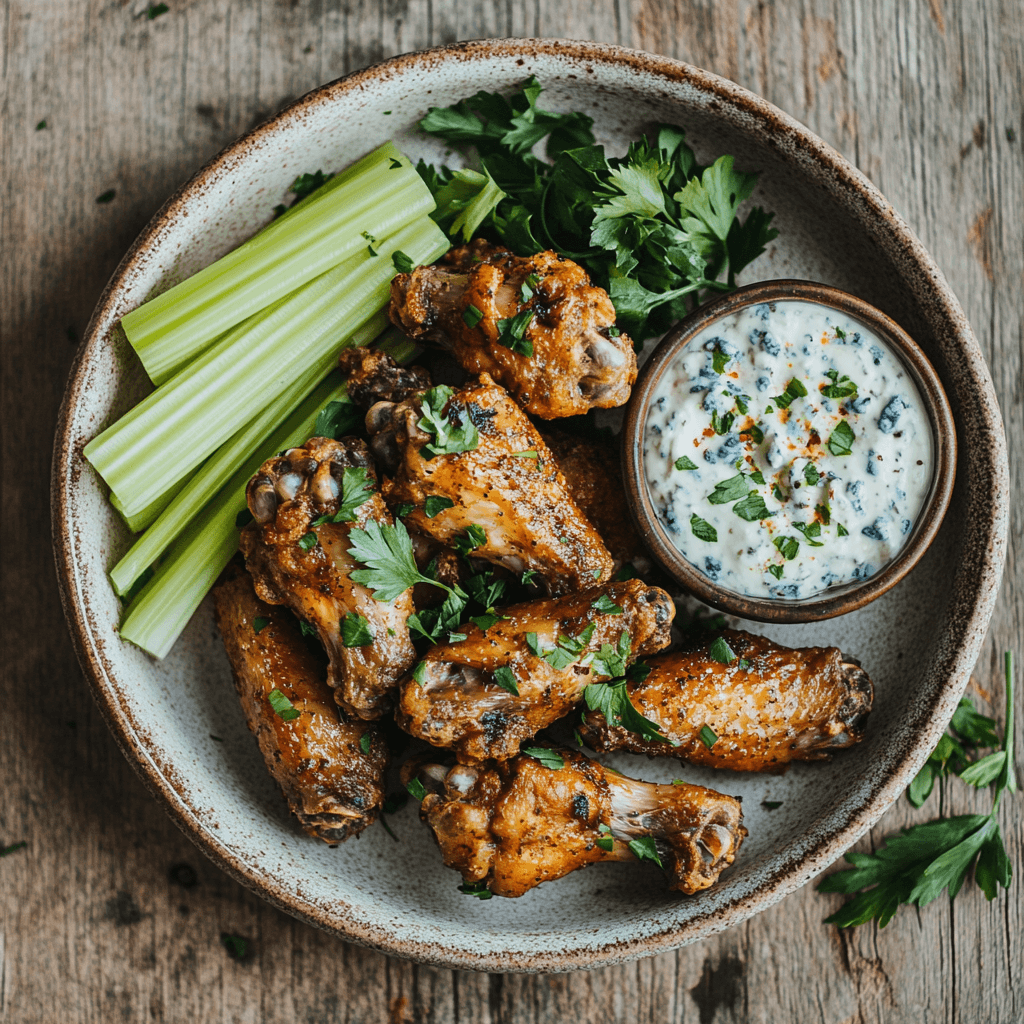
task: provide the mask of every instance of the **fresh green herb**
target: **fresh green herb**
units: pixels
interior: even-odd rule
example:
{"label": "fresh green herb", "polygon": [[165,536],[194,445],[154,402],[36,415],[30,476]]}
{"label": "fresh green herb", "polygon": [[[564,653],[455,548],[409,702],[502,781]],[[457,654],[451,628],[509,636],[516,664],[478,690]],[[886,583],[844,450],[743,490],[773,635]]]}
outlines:
{"label": "fresh green herb", "polygon": [[[463,241],[468,241],[506,195],[485,166],[482,170],[460,169],[453,172],[445,170],[443,182],[438,175],[433,182],[427,177],[427,182],[434,194],[436,209],[432,217],[454,240],[460,233]],[[421,162],[417,169],[423,175],[427,166]]]}
{"label": "fresh green herb", "polygon": [[47,120],[43,119],[37,123],[35,131],[39,131],[44,130],[48,128]]}
{"label": "fresh green herb", "polygon": [[[625,677],[627,673],[627,665],[631,652],[631,642],[629,632],[623,629],[615,646],[607,643],[602,644],[598,651],[587,654],[581,660],[581,665],[590,668],[594,677],[604,676],[608,678]],[[643,676],[639,677],[632,671],[628,673],[630,678],[645,678],[650,671],[649,667],[642,664]]]}
{"label": "fresh green herb", "polygon": [[752,489],[747,496],[733,506],[734,513],[744,520],[752,522],[759,521],[774,515],[775,513],[769,511],[760,493]]}
{"label": "fresh green herb", "polygon": [[395,510],[395,516],[398,518],[403,518],[407,516],[415,510],[415,505],[411,503],[400,503]]}
{"label": "fresh green herb", "polygon": [[537,633],[527,633],[525,638],[528,647],[534,655],[540,657],[555,669],[560,671],[579,660],[597,627],[594,623],[590,623],[577,637],[569,637],[563,634],[559,634],[555,647],[547,650],[542,649]]}
{"label": "fresh green herb", "polygon": [[477,524],[470,524],[463,535],[457,536],[450,541],[452,546],[461,556],[466,557],[473,551],[487,543],[487,536],[482,527]]}
{"label": "fresh green herb", "polygon": [[5,857],[19,850],[27,847],[27,841],[20,841],[4,847],[0,847],[0,857]]}
{"label": "fresh green herb", "polygon": [[606,594],[601,594],[598,598],[591,603],[591,608],[602,614],[619,615],[623,614],[623,608],[617,604]]}
{"label": "fresh green herb", "polygon": [[784,493],[778,482],[772,484],[772,493],[776,500],[782,502],[786,499]]}
{"label": "fresh green herb", "polygon": [[653,837],[647,836],[632,840],[628,843],[628,847],[638,860],[651,860],[660,867],[664,867],[657,852],[655,841]]}
{"label": "fresh green herb", "polygon": [[412,273],[415,268],[415,263],[408,255],[400,250],[395,250],[392,254],[392,261],[395,268],[398,273],[407,274]]}
{"label": "fresh green herb", "polygon": [[531,273],[525,278],[520,291],[521,302],[525,303],[529,302],[533,297],[540,282],[540,277],[535,273]]}
{"label": "fresh green herb", "polygon": [[784,393],[779,396],[773,396],[772,400],[780,409],[788,409],[791,404],[796,398],[806,396],[808,393],[806,386],[797,378],[792,378],[788,383]]}
{"label": "fresh green herb", "polygon": [[521,749],[523,753],[537,760],[546,768],[553,770],[559,770],[565,767],[564,759],[558,752],[545,747],[529,747]]}
{"label": "fresh green herb", "polygon": [[[884,928],[902,904],[925,906],[947,889],[951,900],[958,894],[973,866],[975,881],[989,901],[996,897],[998,885],[1008,890],[1013,870],[1004,847],[996,814],[1001,794],[1017,790],[1013,766],[1014,714],[1012,653],[1005,653],[1006,690],[1006,713],[1002,749],[974,763],[964,774],[974,768],[975,785],[995,784],[992,811],[987,815],[964,815],[941,819],[914,826],[888,838],[884,846],[872,854],[848,853],[845,858],[854,867],[832,874],[817,887],[819,891],[840,893],[854,896],[825,921],[847,928],[875,919]],[[965,729],[983,736],[984,722],[971,721],[967,711],[960,718]],[[995,756],[999,768],[978,768]]]}
{"label": "fresh green herb", "polygon": [[406,785],[407,792],[416,800],[422,801],[427,794],[426,790],[423,784],[419,779],[414,777]]}
{"label": "fresh green herb", "polygon": [[432,495],[426,498],[424,509],[425,514],[427,518],[432,519],[445,510],[454,507],[454,501],[448,497]]}
{"label": "fresh green herb", "polygon": [[150,4],[146,11],[147,20],[152,20],[164,14],[168,13],[169,9],[168,4],[160,2],[162,3]]}
{"label": "fresh green herb", "polygon": [[538,575],[538,571],[530,569],[532,570],[527,570],[520,576],[520,581],[523,586],[532,586]]}
{"label": "fresh green herb", "polygon": [[347,553],[367,568],[352,571],[349,578],[372,589],[376,600],[390,603],[414,584],[422,582],[452,590],[421,574],[416,564],[408,531],[400,519],[393,525],[370,520],[363,529],[355,528],[349,532],[349,540],[352,546]]}
{"label": "fresh green herb", "polygon": [[375,636],[374,631],[367,619],[356,613],[347,613],[341,621],[341,633],[343,645],[347,648],[362,647],[372,645]]}
{"label": "fresh green herb", "polygon": [[507,666],[500,666],[493,671],[493,681],[502,689],[515,696],[519,696],[519,692],[515,676],[511,669]]}
{"label": "fresh green herb", "polygon": [[786,560],[793,560],[796,556],[799,550],[799,542],[793,536],[776,536],[773,541],[774,545],[780,552]]}
{"label": "fresh green herb", "polygon": [[297,540],[298,547],[305,552],[308,552],[319,544],[317,533],[313,531],[309,531]]}
{"label": "fresh green herb", "polygon": [[289,721],[293,720],[299,716],[300,712],[284,694],[279,689],[275,688],[270,691],[268,696],[268,700],[275,714],[284,721]]}
{"label": "fresh green herb", "polygon": [[847,335],[845,331],[839,327],[835,327],[835,334],[838,339],[845,339]]}
{"label": "fresh green herb", "polygon": [[330,401],[317,415],[313,435],[338,440],[357,431],[363,418],[358,408],[352,402]]}
{"label": "fresh green herb", "polygon": [[674,464],[675,469],[682,471],[688,471],[697,470],[698,466],[685,455],[677,459]]}
{"label": "fresh green herb", "polygon": [[602,822],[598,826],[598,830],[601,835],[596,841],[597,847],[607,852],[611,852],[614,847],[614,839],[611,834],[611,828]]}
{"label": "fresh green herb", "polygon": [[723,436],[729,432],[733,423],[735,418],[733,413],[727,413],[723,416],[719,417],[718,412],[713,409],[711,419],[712,427],[717,435]]}
{"label": "fresh green herb", "polygon": [[712,543],[717,542],[718,538],[716,528],[693,512],[690,519],[691,531],[696,537],[701,540]]}
{"label": "fresh green herb", "polygon": [[386,814],[392,814],[396,813],[408,803],[409,795],[406,791],[395,791],[387,796],[381,808],[382,812]]}
{"label": "fresh green herb", "polygon": [[858,386],[846,375],[840,377],[838,371],[833,369],[826,372],[826,376],[830,379],[831,383],[820,387],[822,395],[827,398],[838,399],[855,396],[858,391]]}
{"label": "fresh green herb", "polygon": [[830,507],[826,504],[816,504],[815,510],[821,518],[822,523],[827,526],[830,524]]}
{"label": "fresh green herb", "polygon": [[740,413],[745,414],[748,412],[748,406],[749,396],[743,395],[738,395],[736,398],[736,406]]}
{"label": "fresh green herb", "polygon": [[643,716],[632,703],[628,690],[628,682],[642,682],[652,669],[644,663],[638,662],[626,669],[623,678],[614,678],[606,682],[589,683],[584,691],[584,698],[589,709],[602,713],[609,727],[620,727],[638,734],[646,742],[670,742],[659,725]]}
{"label": "fresh green herb", "polygon": [[776,809],[782,805],[783,801],[763,800],[761,806],[770,811]]}
{"label": "fresh green herb", "polygon": [[116,196],[116,189],[110,189],[100,194],[96,199],[96,203],[101,204],[106,204],[111,202]]}
{"label": "fresh green herb", "polygon": [[524,309],[513,317],[505,319],[499,319],[497,323],[498,333],[497,342],[515,352],[529,358],[534,354],[533,343],[524,335],[535,312],[531,309]]}
{"label": "fresh green herb", "polygon": [[749,476],[752,481],[760,485],[765,485],[766,483],[763,473],[759,470],[756,470],[749,474]]}
{"label": "fresh green herb", "polygon": [[[465,635],[456,631],[463,620],[463,615],[468,598],[459,588],[451,589],[441,606],[424,608],[408,617],[407,623],[413,637],[421,637],[435,644],[443,642],[455,642],[465,639]],[[435,587],[443,585],[434,582]]]}
{"label": "fresh green herb", "polygon": [[460,417],[450,405],[454,392],[448,385],[438,385],[422,394],[421,403],[422,416],[417,427],[435,438],[419,450],[426,460],[444,454],[456,454],[476,449],[479,444],[479,432],[466,413]]}
{"label": "fresh green herb", "polygon": [[813,463],[807,463],[804,468],[804,477],[805,483],[809,486],[813,486],[817,485],[822,476]]}
{"label": "fresh green herb", "polygon": [[848,536],[848,531],[846,527],[841,523],[837,523],[837,533],[840,537],[844,536]]}
{"label": "fresh green herb", "polygon": [[711,504],[725,504],[744,497],[749,493],[746,479],[741,472],[734,476],[718,483],[711,494],[706,497]]}
{"label": "fresh green herb", "polygon": [[470,617],[470,621],[474,623],[481,631],[485,632],[498,622],[502,620],[504,617],[495,613],[493,609],[483,614]]}
{"label": "fresh green herb", "polygon": [[806,543],[812,546],[823,546],[822,542],[815,539],[821,535],[821,524],[816,521],[809,524],[794,523],[792,527],[803,534]]}
{"label": "fresh green herb", "polygon": [[748,434],[752,439],[756,445],[760,445],[764,439],[764,435],[763,430],[756,424],[744,429],[741,433]]}
{"label": "fresh green herb", "polygon": [[709,658],[722,664],[728,665],[735,661],[738,657],[724,637],[718,637],[711,645],[709,649]]}
{"label": "fresh green herb", "polygon": [[534,450],[527,450],[525,451],[513,452],[511,457],[526,459],[539,460],[539,453]]}
{"label": "fresh green herb", "polygon": [[304,619],[300,619],[299,622],[301,635],[312,638],[317,638],[319,634],[317,629]]}
{"label": "fresh green herb", "polygon": [[841,420],[832,431],[827,443],[830,452],[835,456],[843,456],[851,454],[852,448],[855,438],[854,432],[846,420]]}
{"label": "fresh green herb", "polygon": [[370,753],[371,747],[371,736],[369,732],[365,732],[360,738],[359,744],[362,752],[367,755]]}
{"label": "fresh green herb", "polygon": [[259,617],[254,617],[252,624],[254,633],[258,634],[270,624],[269,618],[257,616]]}
{"label": "fresh green herb", "polygon": [[231,933],[223,932],[220,935],[220,941],[225,948],[232,959],[238,961],[244,960],[249,955],[249,940],[240,936]]}
{"label": "fresh green herb", "polygon": [[701,742],[710,750],[718,740],[718,736],[708,725],[703,725],[700,730],[699,735]]}
{"label": "fresh green herb", "polygon": [[768,572],[772,574],[777,580],[782,578],[784,574],[784,565],[780,564],[776,565],[768,565]]}
{"label": "fresh green herb", "polygon": [[640,578],[637,569],[631,562],[627,562],[618,570],[612,578],[612,582],[621,582]]}
{"label": "fresh green herb", "polygon": [[750,668],[750,661],[744,658],[740,658],[738,664],[738,668],[745,671]]}
{"label": "fresh green herb", "polygon": [[482,900],[486,900],[492,898],[493,894],[487,888],[485,882],[465,882],[457,887],[458,891],[475,897]]}
{"label": "fresh green herb", "polygon": [[732,357],[731,357],[719,347],[717,345],[712,354],[713,369],[716,374],[722,374],[725,370]]}
{"label": "fresh green herb", "polygon": [[365,230],[361,233],[363,238],[367,240],[368,244],[367,248],[371,257],[375,257],[379,254],[372,246],[377,243],[377,238]]}
{"label": "fresh green herb", "polygon": [[482,311],[474,305],[469,304],[463,312],[462,316],[464,321],[468,327],[473,328],[477,327],[483,317]]}
{"label": "fresh green herb", "polygon": [[338,508],[335,513],[318,517],[311,522],[314,527],[329,523],[355,522],[359,520],[355,511],[368,501],[374,492],[374,484],[365,467],[345,467],[342,474],[341,491]]}

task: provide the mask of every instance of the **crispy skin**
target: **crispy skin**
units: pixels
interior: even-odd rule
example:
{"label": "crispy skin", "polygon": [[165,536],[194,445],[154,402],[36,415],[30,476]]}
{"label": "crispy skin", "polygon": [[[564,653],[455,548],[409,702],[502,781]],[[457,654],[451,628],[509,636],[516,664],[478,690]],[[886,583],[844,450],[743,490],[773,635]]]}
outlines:
{"label": "crispy skin", "polygon": [[361,347],[343,350],[339,358],[339,366],[347,381],[347,394],[354,404],[365,411],[381,400],[400,402],[417,392],[431,386],[431,378],[427,370],[420,366],[401,367],[387,354]]}
{"label": "crispy skin", "polygon": [[[597,861],[635,861],[628,842],[648,836],[653,837],[671,889],[690,894],[711,886],[733,861],[745,834],[739,801],[700,786],[653,785],[615,774],[573,749],[558,748],[565,767],[552,769],[527,754],[505,762],[486,762],[478,766],[429,764],[403,767],[404,781],[416,775],[428,790],[419,813],[435,834],[445,865],[461,872],[466,883],[483,883],[497,896],[518,897],[540,884]],[[610,833],[600,831],[601,824],[610,829],[614,844],[609,852],[597,844]]]}
{"label": "crispy skin", "polygon": [[[422,416],[420,396],[396,404],[380,402],[366,414],[372,452],[388,474],[381,491],[390,506],[408,502],[417,507],[404,519],[410,527],[449,545],[475,523],[484,529],[488,539],[473,555],[505,566],[515,574],[534,569],[551,594],[577,592],[609,579],[614,564],[599,535],[574,502],[556,462],[536,429],[504,390],[483,373],[478,380],[470,380],[451,398],[446,415],[451,422],[468,416],[479,430],[479,446],[474,450],[426,459],[420,451],[432,437],[417,427]],[[455,505],[428,519],[423,507],[428,495],[449,498]],[[522,452],[537,452],[537,458],[523,457]]]}
{"label": "crispy skin", "polygon": [[[415,674],[401,682],[396,721],[406,731],[439,747],[453,747],[462,761],[506,760],[519,752],[520,744],[567,713],[581,701],[586,684],[611,678],[579,663],[579,659],[599,651],[604,644],[616,645],[624,631],[631,637],[630,661],[667,646],[675,607],[666,592],[633,579],[554,599],[539,600],[499,609],[504,617],[484,632],[471,622],[459,627],[466,640],[436,646],[426,653]],[[558,670],[530,649],[527,636],[535,633],[542,652],[554,648],[560,635],[576,638],[592,622],[596,627],[583,652],[572,664]],[[515,675],[518,697],[494,682],[494,670],[506,665]],[[600,614],[592,604],[604,594],[623,609],[620,614]]]}
{"label": "crispy skin", "polygon": [[[350,572],[359,566],[348,553],[350,531],[372,521],[389,524],[394,521],[376,490],[354,513],[357,522],[327,523],[314,527],[311,522],[322,515],[333,515],[339,508],[339,482],[345,467],[364,467],[375,484],[373,464],[363,441],[350,437],[341,442],[325,438],[311,438],[305,445],[266,462],[248,484],[247,500],[255,521],[244,528],[239,542],[259,597],[270,604],[285,604],[317,630],[330,659],[327,682],[335,691],[337,702],[351,714],[376,720],[393,704],[395,683],[417,660],[406,623],[414,608],[409,590],[390,604],[376,601],[369,589],[350,580]],[[375,636],[372,645],[348,648],[343,645],[341,621],[350,613],[367,619]],[[319,540],[308,552],[299,545],[299,540],[311,530]]]}
{"label": "crispy skin", "polygon": [[[393,323],[414,339],[434,342],[446,348],[468,373],[486,372],[505,387],[527,412],[543,419],[580,415],[594,408],[610,408],[625,405],[637,375],[636,359],[629,336],[609,334],[615,323],[615,310],[606,291],[593,285],[580,265],[549,250],[524,259],[481,240],[449,253],[439,265],[418,267],[410,274],[400,274],[393,280],[390,314]],[[533,313],[523,339],[532,346],[532,356],[516,352],[498,341],[501,323],[528,309]],[[522,285],[534,274],[533,295],[523,302]],[[464,317],[471,306],[482,314],[472,327]]]}
{"label": "crispy skin", "polygon": [[[794,760],[817,760],[862,740],[873,695],[871,680],[863,670],[834,647],[789,649],[760,636],[728,629],[722,634],[739,658],[727,666],[710,658],[709,650],[714,636],[692,650],[661,655],[647,660],[652,670],[645,680],[628,683],[629,698],[642,714],[658,724],[675,744],[644,741],[638,734],[608,724],[600,712],[588,712],[580,732],[589,745],[599,751],[621,750],[679,758],[693,764],[747,771],[765,771],[779,768]],[[706,724],[718,737],[710,749],[700,738],[700,730]],[[741,669],[740,659],[750,663]]]}
{"label": "crispy skin", "polygon": [[652,562],[629,516],[623,484],[618,445],[596,440],[589,440],[563,433],[545,433],[544,438],[555,458],[574,500],[599,533],[613,558],[616,570],[628,563],[645,575],[652,567]]}
{"label": "crispy skin", "polygon": [[[384,799],[384,774],[389,760],[387,746],[378,726],[358,719],[348,719],[333,700],[333,691],[326,684],[326,659],[315,654],[303,640],[295,618],[282,608],[259,601],[248,573],[231,565],[214,591],[216,617],[232,667],[235,684],[249,728],[255,735],[272,777],[279,783],[291,809],[307,833],[334,845],[361,831],[374,821]],[[301,714],[288,722],[274,713],[267,696],[277,688]],[[259,617],[268,621],[257,634],[253,623]],[[363,736],[369,736],[369,753],[364,753],[360,746]]]}

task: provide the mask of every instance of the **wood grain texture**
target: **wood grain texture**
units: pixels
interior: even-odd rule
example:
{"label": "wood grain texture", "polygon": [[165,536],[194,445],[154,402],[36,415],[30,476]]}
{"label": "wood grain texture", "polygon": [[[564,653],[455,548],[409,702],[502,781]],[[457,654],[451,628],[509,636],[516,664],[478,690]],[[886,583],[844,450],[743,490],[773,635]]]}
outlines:
{"label": "wood grain texture", "polygon": [[[838,901],[805,888],[761,916],[706,942],[638,963],[578,975],[529,977],[462,974],[412,965],[345,944],[272,910],[205,861],[166,817],[126,764],[94,707],[64,630],[47,528],[50,447],[57,410],[75,347],[104,283],[136,234],[171,190],[240,132],[320,82],[391,54],[451,40],[498,35],[566,36],[624,43],[676,56],[736,80],[801,119],[869,175],[920,235],[959,294],[989,360],[1006,423],[1015,489],[1004,591],[976,672],[977,696],[1001,713],[1000,652],[1015,647],[1024,655],[1024,467],[1024,335],[1024,23],[1019,0],[313,0],[168,0],[171,11],[150,21],[145,0],[9,0],[0,7],[0,170],[0,389],[2,444],[3,673],[0,696],[0,845],[26,840],[28,847],[0,860],[0,1020],[6,1022],[211,1021],[538,1024],[549,1021],[740,1022],[1019,1021],[1024,1018],[1024,884],[990,904],[971,886],[951,905],[943,898],[919,913],[902,910],[887,928],[840,932],[820,922]],[[860,846],[869,850],[889,831],[936,814],[987,810],[989,797],[955,783],[918,813],[901,800]],[[1024,866],[1024,798],[1001,808],[1003,831],[1019,877]],[[222,931],[250,938],[253,955],[236,964],[219,944]]]}

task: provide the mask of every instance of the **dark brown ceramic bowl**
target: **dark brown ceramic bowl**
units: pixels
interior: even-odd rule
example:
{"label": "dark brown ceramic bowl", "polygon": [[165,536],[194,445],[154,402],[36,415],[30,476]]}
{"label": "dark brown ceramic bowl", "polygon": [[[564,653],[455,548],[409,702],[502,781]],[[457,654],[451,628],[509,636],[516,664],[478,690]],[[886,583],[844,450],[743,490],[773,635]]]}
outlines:
{"label": "dark brown ceramic bowl", "polygon": [[[643,538],[665,571],[685,589],[710,606],[743,618],[767,622],[800,623],[827,619],[861,608],[898,584],[922,557],[937,534],[953,493],[956,462],[956,429],[948,401],[937,374],[920,348],[897,323],[867,302],[829,285],[797,280],[774,280],[750,285],[703,305],[681,321],[662,339],[642,369],[631,398],[622,435],[626,491],[630,509]],[[843,312],[879,336],[900,359],[917,386],[927,411],[932,432],[934,467],[929,492],[909,538],[897,555],[872,577],[801,600],[761,599],[742,595],[715,584],[677,550],[655,510],[644,474],[643,441],[650,398],[676,355],[710,325],[748,306],[785,300],[803,300]]]}

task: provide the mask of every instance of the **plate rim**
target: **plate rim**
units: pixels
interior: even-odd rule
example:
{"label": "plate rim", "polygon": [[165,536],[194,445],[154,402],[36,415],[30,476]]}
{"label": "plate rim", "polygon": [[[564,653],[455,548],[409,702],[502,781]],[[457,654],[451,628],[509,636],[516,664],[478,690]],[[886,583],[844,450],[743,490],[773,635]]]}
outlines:
{"label": "plate rim", "polygon": [[[861,837],[896,800],[945,729],[977,659],[995,605],[1005,559],[1008,522],[1009,469],[1001,416],[987,364],[960,304],[929,252],[873,184],[837,151],[794,118],[735,82],[678,60],[612,44],[560,39],[500,38],[456,43],[398,55],[352,72],[310,91],[224,148],[170,196],[127,250],[99,299],[70,372],[57,423],[51,481],[51,525],[59,590],[73,645],[98,706],[126,758],[181,830],[222,870],[278,909],[346,940],[437,967],[508,973],[558,972],[597,968],[671,950],[721,931],[768,908],[824,870]],[[353,919],[348,902],[337,900],[330,913],[254,872],[193,814],[146,745],[131,714],[117,702],[99,638],[95,637],[80,597],[69,493],[84,468],[81,447],[72,448],[72,415],[92,354],[118,319],[114,314],[121,282],[163,228],[182,208],[193,189],[215,178],[265,134],[281,130],[315,106],[370,84],[383,75],[447,60],[469,61],[500,56],[531,57],[539,55],[566,56],[603,65],[628,66],[648,75],[684,84],[765,124],[826,171],[851,202],[851,215],[877,236],[887,234],[893,255],[899,252],[958,336],[968,376],[977,382],[975,418],[987,424],[989,441],[981,467],[992,482],[992,511],[985,523],[969,525],[963,548],[977,551],[973,587],[957,587],[947,616],[955,639],[940,652],[945,684],[918,715],[920,727],[902,761],[877,782],[867,801],[840,823],[822,831],[804,853],[797,852],[758,887],[723,907],[698,914],[681,924],[658,923],[650,933],[597,946],[518,955],[516,964],[504,963],[500,954],[483,953],[461,946],[405,939],[385,927]]]}

